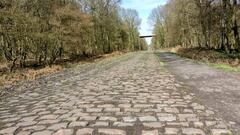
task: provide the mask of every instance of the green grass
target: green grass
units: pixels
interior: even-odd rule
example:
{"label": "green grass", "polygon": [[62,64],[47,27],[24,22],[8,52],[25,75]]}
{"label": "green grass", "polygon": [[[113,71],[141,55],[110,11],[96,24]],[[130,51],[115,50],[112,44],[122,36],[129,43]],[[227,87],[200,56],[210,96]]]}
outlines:
{"label": "green grass", "polygon": [[165,63],[161,61],[160,60],[160,65],[163,66],[165,66]]}
{"label": "green grass", "polygon": [[161,66],[165,66],[165,64],[158,55],[160,54],[158,53],[162,51],[157,51],[153,53],[156,55]]}
{"label": "green grass", "polygon": [[[239,53],[227,54],[219,50],[212,50],[201,48],[189,48],[183,49],[185,48],[181,49],[176,53],[179,55],[186,58],[192,59],[196,62],[199,63],[203,63],[208,65],[211,67],[225,71],[230,72],[240,72],[240,67],[236,67],[228,63],[236,62],[235,61],[235,59],[240,59],[240,55]],[[217,61],[219,62],[216,62]]]}
{"label": "green grass", "polygon": [[212,65],[212,67],[226,71],[235,72],[240,72],[240,68],[238,67],[233,67],[229,65],[225,64],[210,64],[211,67]]}
{"label": "green grass", "polygon": [[206,60],[198,60],[190,59],[192,60],[196,63],[203,64],[207,64],[207,65],[216,69],[218,69],[229,72],[236,72],[240,73],[240,67],[232,67],[231,65],[227,64],[222,64],[212,63]]}

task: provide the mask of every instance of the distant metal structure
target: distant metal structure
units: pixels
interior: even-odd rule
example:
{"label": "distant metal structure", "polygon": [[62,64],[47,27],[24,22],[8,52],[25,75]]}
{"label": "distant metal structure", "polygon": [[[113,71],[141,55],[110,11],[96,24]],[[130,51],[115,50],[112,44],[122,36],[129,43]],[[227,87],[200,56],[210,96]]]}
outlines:
{"label": "distant metal structure", "polygon": [[155,35],[143,35],[145,36],[140,36],[140,38],[151,38],[157,36]]}

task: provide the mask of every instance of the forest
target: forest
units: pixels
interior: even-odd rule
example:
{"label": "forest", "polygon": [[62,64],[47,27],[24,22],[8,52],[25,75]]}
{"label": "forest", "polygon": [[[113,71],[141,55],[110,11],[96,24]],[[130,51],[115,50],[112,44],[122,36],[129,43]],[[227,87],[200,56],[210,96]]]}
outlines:
{"label": "forest", "polygon": [[180,46],[184,48],[197,48],[209,50],[217,50],[222,52],[226,54],[240,54],[240,36],[239,34],[240,30],[239,26],[240,22],[240,0],[169,0],[168,4],[153,9],[151,15],[149,16],[149,20],[154,27],[153,30],[156,36],[152,41],[152,45],[155,49]]}
{"label": "forest", "polygon": [[115,51],[132,51],[147,50],[147,42],[143,39],[139,39],[139,28],[141,21],[137,12],[131,9],[124,9],[120,7],[121,0],[0,0],[0,63],[7,63],[10,72],[17,68],[23,68],[27,66],[32,66],[28,63],[34,63],[34,65],[50,65],[61,59],[76,59],[80,57],[91,57],[111,53]]}

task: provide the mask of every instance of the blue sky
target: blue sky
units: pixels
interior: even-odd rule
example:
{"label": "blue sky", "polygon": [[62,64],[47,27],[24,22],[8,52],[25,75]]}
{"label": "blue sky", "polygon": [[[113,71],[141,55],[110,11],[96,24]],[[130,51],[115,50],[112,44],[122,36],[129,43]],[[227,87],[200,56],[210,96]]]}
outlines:
{"label": "blue sky", "polygon": [[[122,7],[127,8],[129,8],[137,10],[141,19],[142,19],[142,22],[140,31],[141,35],[147,35],[152,33],[151,29],[151,25],[148,24],[148,17],[150,14],[153,8],[157,7],[157,6],[166,4],[167,0],[122,0]],[[149,40],[148,38],[148,44],[149,42],[150,38]]]}

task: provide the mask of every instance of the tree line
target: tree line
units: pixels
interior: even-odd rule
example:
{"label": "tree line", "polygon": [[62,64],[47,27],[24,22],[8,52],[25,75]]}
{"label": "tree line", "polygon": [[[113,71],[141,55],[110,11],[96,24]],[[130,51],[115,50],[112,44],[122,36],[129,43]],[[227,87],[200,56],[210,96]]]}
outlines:
{"label": "tree line", "polygon": [[0,0],[0,61],[6,60],[10,64],[11,71],[16,65],[23,67],[27,66],[27,61],[34,60],[39,65],[46,65],[53,64],[56,60],[63,59],[73,59],[79,57],[90,57],[118,51],[132,51],[145,50],[147,47],[145,40],[140,40],[138,31],[141,21],[138,14],[135,10],[120,8],[120,0]]}
{"label": "tree line", "polygon": [[154,25],[153,30],[157,37],[152,40],[152,44],[155,49],[166,47],[173,47],[177,46],[188,47],[197,47],[209,49],[216,49],[222,51],[226,53],[240,53],[240,37],[239,33],[240,13],[240,0],[170,0],[165,6],[160,6],[154,9],[149,17],[150,22]]}

